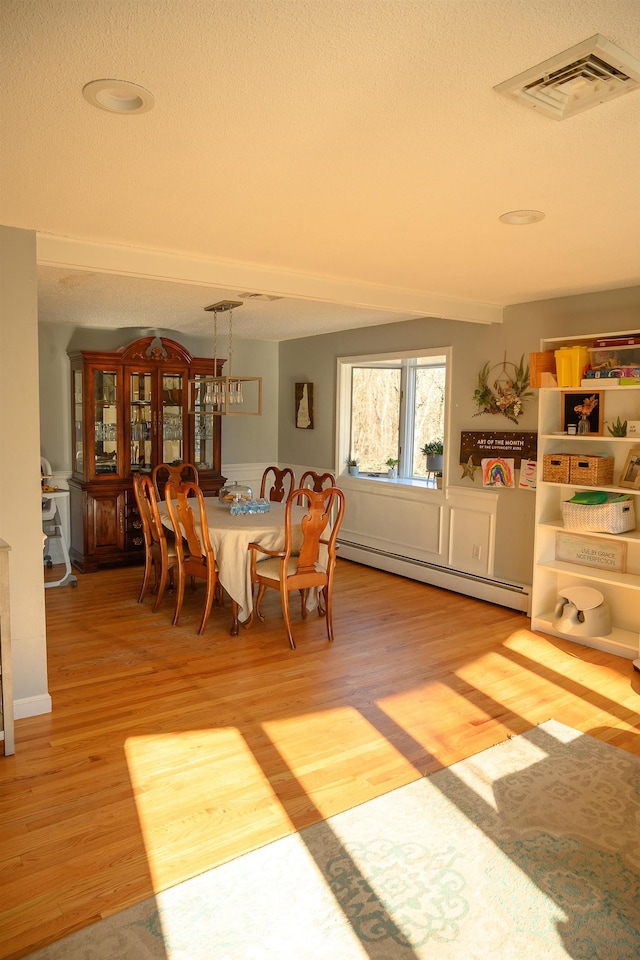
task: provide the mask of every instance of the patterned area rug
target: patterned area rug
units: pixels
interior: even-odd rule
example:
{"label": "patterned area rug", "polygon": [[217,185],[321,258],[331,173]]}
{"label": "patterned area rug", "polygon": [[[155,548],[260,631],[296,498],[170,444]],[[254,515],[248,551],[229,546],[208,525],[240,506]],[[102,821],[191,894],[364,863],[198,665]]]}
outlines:
{"label": "patterned area rug", "polygon": [[223,865],[31,955],[33,960],[411,960],[416,957],[431,960],[638,960],[640,956],[640,759],[551,720],[536,728],[455,765]]}

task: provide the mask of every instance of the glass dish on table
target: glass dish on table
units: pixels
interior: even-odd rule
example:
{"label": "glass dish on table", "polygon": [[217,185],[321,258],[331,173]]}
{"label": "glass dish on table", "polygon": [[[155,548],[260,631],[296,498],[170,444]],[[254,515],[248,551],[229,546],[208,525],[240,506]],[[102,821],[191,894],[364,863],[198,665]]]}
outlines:
{"label": "glass dish on table", "polygon": [[249,486],[243,485],[234,480],[228,480],[220,490],[218,495],[218,499],[221,504],[228,505],[236,501],[248,501],[252,499],[252,491]]}

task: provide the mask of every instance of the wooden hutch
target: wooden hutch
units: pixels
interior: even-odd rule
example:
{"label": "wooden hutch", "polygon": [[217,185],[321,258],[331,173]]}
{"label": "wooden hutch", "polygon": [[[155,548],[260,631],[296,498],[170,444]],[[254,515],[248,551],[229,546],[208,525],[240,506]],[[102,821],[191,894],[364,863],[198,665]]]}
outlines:
{"label": "wooden hutch", "polygon": [[70,479],[71,561],[80,571],[92,571],[103,565],[136,563],[144,560],[144,542],[133,490],[133,474],[142,471],[149,473],[157,463],[193,462],[198,468],[201,487],[206,495],[216,495],[225,479],[221,474],[221,418],[202,412],[188,413],[189,381],[197,382],[221,374],[224,360],[218,358],[215,372],[212,358],[193,358],[183,346],[167,338],[143,337],[115,351],[82,351],[70,353],[73,473]]}

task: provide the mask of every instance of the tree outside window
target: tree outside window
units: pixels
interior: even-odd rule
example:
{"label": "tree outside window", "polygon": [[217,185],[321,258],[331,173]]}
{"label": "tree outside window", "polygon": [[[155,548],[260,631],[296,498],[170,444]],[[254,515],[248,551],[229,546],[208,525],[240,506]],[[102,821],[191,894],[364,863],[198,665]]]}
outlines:
{"label": "tree outside window", "polygon": [[421,450],[426,443],[445,438],[447,354],[441,349],[413,355],[390,357],[342,358],[339,362],[341,369],[341,383],[339,419],[339,444],[343,451],[343,462],[347,455],[358,459],[360,474],[388,475],[388,459],[398,459],[398,476],[400,481],[427,478],[425,457]]}

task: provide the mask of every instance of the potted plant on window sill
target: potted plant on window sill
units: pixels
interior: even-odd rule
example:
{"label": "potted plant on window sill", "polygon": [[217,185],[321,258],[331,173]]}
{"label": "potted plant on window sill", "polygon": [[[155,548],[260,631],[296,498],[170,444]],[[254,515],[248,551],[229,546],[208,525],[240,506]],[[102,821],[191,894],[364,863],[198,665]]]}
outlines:
{"label": "potted plant on window sill", "polygon": [[385,462],[388,468],[388,474],[389,478],[397,478],[397,470],[399,462],[399,459],[395,458],[388,458]]}
{"label": "potted plant on window sill", "polygon": [[345,463],[348,469],[349,474],[353,476],[358,476],[359,472],[359,467],[357,458],[352,457],[348,457],[345,459]]}
{"label": "potted plant on window sill", "polygon": [[437,439],[427,443],[421,448],[421,452],[426,456],[426,468],[427,472],[442,475],[443,463],[443,440]]}

